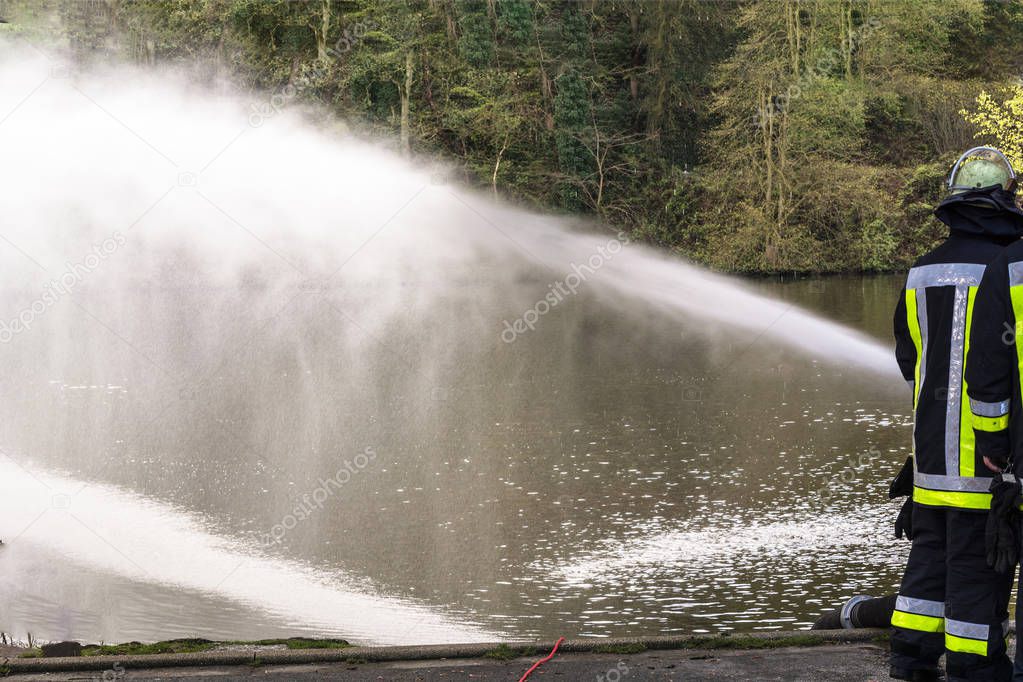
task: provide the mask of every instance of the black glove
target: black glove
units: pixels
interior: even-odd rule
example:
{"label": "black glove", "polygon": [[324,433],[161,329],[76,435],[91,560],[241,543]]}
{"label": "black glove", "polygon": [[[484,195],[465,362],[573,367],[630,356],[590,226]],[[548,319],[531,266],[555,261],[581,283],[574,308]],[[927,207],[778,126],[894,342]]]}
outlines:
{"label": "black glove", "polygon": [[913,458],[909,455],[901,469],[890,485],[889,494],[890,499],[907,496],[908,498],[900,510],[895,523],[895,537],[900,539],[904,536],[911,541],[913,536],[912,529],[912,523],[913,503],[912,499],[913,485]]}
{"label": "black glove", "polygon": [[1014,475],[1006,473],[993,477],[989,490],[992,494],[992,504],[986,523],[985,536],[987,564],[999,573],[1006,574],[1012,573],[1019,558],[1019,509],[1021,494],[1021,483]]}
{"label": "black glove", "polygon": [[893,499],[904,496],[911,496],[913,489],[913,457],[909,456],[901,469],[890,485],[889,494],[889,498]]}
{"label": "black glove", "polygon": [[901,539],[905,535],[906,539],[912,541],[913,537],[912,523],[913,513],[913,501],[911,497],[905,501],[899,513],[895,525],[895,535],[897,539]]}

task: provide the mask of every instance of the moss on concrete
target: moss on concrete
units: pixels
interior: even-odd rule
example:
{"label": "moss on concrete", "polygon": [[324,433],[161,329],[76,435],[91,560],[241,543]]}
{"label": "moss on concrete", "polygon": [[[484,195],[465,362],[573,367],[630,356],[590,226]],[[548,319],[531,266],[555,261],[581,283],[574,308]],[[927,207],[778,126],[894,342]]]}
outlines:
{"label": "moss on concrete", "polygon": [[835,643],[833,639],[829,639],[816,635],[808,634],[806,635],[795,635],[780,637],[763,638],[746,635],[729,635],[706,637],[695,637],[686,641],[686,648],[711,650],[716,649],[763,649],[793,647],[809,647]]}
{"label": "moss on concrete", "polygon": [[214,641],[203,639],[193,638],[168,640],[152,643],[143,643],[135,641],[125,643],[109,645],[86,645],[82,647],[82,656],[115,655],[149,655],[156,654],[189,653],[208,651],[217,645]]}
{"label": "moss on concrete", "polygon": [[629,643],[627,644],[615,644],[598,646],[593,649],[594,653],[611,654],[629,655],[641,653],[648,649],[645,645],[638,643]]}
{"label": "moss on concrete", "polygon": [[289,649],[339,649],[351,646],[346,640],[334,639],[318,639],[297,637],[284,639],[269,639],[249,641],[218,641],[194,638],[168,640],[152,643],[131,642],[113,645],[87,645],[82,648],[82,656],[115,655],[141,655],[206,652],[226,646],[285,646]]}
{"label": "moss on concrete", "polygon": [[217,644],[251,645],[262,646],[284,645],[289,649],[297,650],[300,649],[337,649],[346,648],[352,646],[348,641],[339,639],[320,639],[296,637],[295,638],[258,640],[249,642],[243,641],[226,642]]}

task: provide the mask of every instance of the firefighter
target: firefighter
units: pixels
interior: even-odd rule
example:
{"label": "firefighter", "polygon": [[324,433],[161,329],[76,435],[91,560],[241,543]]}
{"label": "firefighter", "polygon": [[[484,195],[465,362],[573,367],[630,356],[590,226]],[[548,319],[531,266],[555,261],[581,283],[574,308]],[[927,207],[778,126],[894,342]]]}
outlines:
{"label": "firefighter", "polygon": [[[976,444],[976,455],[987,467],[1008,473],[993,485],[994,499],[987,537],[988,562],[1011,579],[1019,556],[1020,530],[1019,520],[1020,486],[1017,476],[1023,472],[1023,421],[1020,366],[1023,361],[1023,346],[1017,338],[1023,330],[1023,242],[1017,241],[1004,250],[987,268],[975,301],[975,318],[971,333],[966,380]],[[1023,680],[1023,648],[1017,643],[1014,680]],[[1017,633],[1021,632],[1021,609],[1016,606]]]}
{"label": "firefighter", "polygon": [[[914,416],[912,474],[911,523],[902,522],[912,537],[912,546],[892,618],[891,677],[906,680],[939,680],[938,660],[944,652],[949,680],[1011,680],[1012,666],[1006,653],[1008,603],[1012,577],[989,568],[985,552],[985,526],[991,501],[989,487],[999,462],[984,459],[982,443],[993,424],[1001,424],[1004,396],[996,400],[986,391],[971,405],[964,380],[964,365],[970,350],[971,331],[984,314],[977,304],[977,291],[989,263],[1023,234],[1023,213],[1014,202],[1016,178],[1012,166],[1000,151],[982,146],[965,152],[953,167],[947,182],[948,193],[934,214],[951,229],[944,242],[918,260],[909,273],[895,313],[896,358],[904,377],[913,389]],[[978,413],[993,422],[983,422],[976,437],[972,415]]]}

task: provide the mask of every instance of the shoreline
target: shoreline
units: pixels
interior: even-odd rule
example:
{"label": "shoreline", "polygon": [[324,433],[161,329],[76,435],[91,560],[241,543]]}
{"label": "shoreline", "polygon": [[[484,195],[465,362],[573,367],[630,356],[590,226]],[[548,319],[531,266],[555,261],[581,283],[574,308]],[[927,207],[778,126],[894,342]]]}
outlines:
{"label": "shoreline", "polygon": [[[0,665],[0,675],[53,672],[95,671],[123,669],[218,667],[342,663],[352,665],[457,659],[485,659],[504,661],[541,656],[553,649],[554,641],[510,641],[503,642],[401,646],[352,646],[321,648],[280,648],[281,644],[267,645],[240,642],[210,643],[221,647],[198,652],[177,653],[94,655],[71,657],[5,657]],[[855,630],[793,631],[712,636],[696,635],[564,640],[558,650],[558,655],[587,654],[629,656],[659,651],[683,650],[702,651],[736,651],[802,648],[847,644],[884,645],[889,631],[880,629]]]}

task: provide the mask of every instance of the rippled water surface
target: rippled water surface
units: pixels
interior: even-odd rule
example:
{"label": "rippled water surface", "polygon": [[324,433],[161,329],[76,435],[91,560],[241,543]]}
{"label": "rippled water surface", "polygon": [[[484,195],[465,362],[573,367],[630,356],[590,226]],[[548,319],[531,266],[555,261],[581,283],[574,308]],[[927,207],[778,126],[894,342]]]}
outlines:
{"label": "rippled water surface", "polygon": [[909,397],[890,357],[888,327],[899,278],[869,277],[790,282],[729,280],[623,239],[604,227],[531,213],[461,188],[440,171],[284,112],[256,130],[248,125],[249,102],[237,93],[203,90],[170,74],[57,70],[44,54],[8,52],[0,43],[0,186],[6,190],[0,245],[0,539],[0,632],[108,642],[192,636],[233,639],[317,633],[376,643],[444,642],[544,636],[611,636],[802,627],[851,594],[892,592],[907,548],[890,537],[896,506],[886,500],[886,485],[909,451]]}
{"label": "rippled water surface", "polygon": [[[16,365],[3,384],[4,533],[9,539],[0,560],[19,581],[4,581],[5,628],[109,640],[186,635],[251,637],[299,631],[338,634],[375,641],[437,641],[495,636],[613,635],[803,627],[824,609],[855,593],[893,590],[907,546],[889,538],[894,509],[884,489],[909,449],[908,402],[899,383],[759,344],[754,334],[706,339],[649,311],[612,315],[584,294],[509,350],[493,338],[474,336],[443,350],[412,330],[358,366],[346,363],[333,336],[349,333],[321,302],[301,302],[257,332],[242,323],[230,330],[248,338],[248,344],[196,384],[163,383],[122,348],[124,371],[97,374],[78,363]],[[846,278],[753,286],[885,338],[896,278]],[[184,360],[196,351],[189,345],[218,311],[201,312],[208,291],[139,291],[123,319],[138,319],[154,307],[192,318],[192,329],[164,342]],[[85,317],[53,312],[51,335],[63,326],[82,348],[111,352],[108,333]],[[412,378],[417,356],[442,353],[447,358],[443,385]],[[378,387],[371,404],[352,404],[345,397]],[[46,351],[47,333],[30,352]]]}

